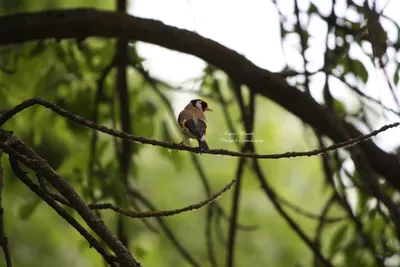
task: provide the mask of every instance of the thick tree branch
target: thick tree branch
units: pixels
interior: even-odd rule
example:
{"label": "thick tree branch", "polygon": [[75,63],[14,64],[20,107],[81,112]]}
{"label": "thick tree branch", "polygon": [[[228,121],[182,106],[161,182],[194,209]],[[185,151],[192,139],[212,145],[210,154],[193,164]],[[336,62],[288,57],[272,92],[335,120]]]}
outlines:
{"label": "thick tree branch", "polygon": [[[8,132],[0,128],[0,148],[5,153],[32,169],[39,174],[67,199],[68,201],[87,224],[99,237],[103,239],[108,246],[113,250],[122,266],[129,266],[136,267],[140,265],[132,256],[126,247],[116,237],[100,219],[88,208],[86,204],[70,185],[66,183],[64,179],[55,172],[47,162],[47,161],[37,155],[34,151]],[[6,144],[11,142],[12,146]]]}
{"label": "thick tree branch", "polygon": [[[50,11],[14,14],[0,17],[0,44],[14,44],[49,38],[75,38],[82,39],[93,36],[104,37],[116,37],[131,40],[138,40],[154,44],[196,56],[220,68],[237,81],[248,86],[253,92],[269,98],[277,103],[323,134],[328,136],[336,142],[346,141],[346,135],[342,130],[343,125],[350,133],[353,138],[361,133],[352,125],[343,121],[339,121],[330,114],[327,109],[318,104],[313,98],[289,85],[277,75],[256,66],[238,53],[223,46],[218,43],[192,32],[165,25],[158,21],[133,17],[123,13],[103,11],[99,11],[92,9],[76,9],[74,10]],[[361,145],[368,161],[375,171],[386,177],[390,183],[400,190],[400,162],[396,156],[385,152],[378,148],[373,142],[369,141]]]}
{"label": "thick tree branch", "polygon": [[55,200],[50,197],[47,192],[34,183],[26,174],[19,165],[18,161],[11,157],[10,158],[10,164],[13,171],[16,176],[28,187],[38,196],[41,198],[61,216],[65,220],[73,227],[87,240],[91,247],[94,247],[103,257],[106,262],[111,266],[117,266],[115,262],[118,259],[113,255],[109,254],[105,248],[76,220],[63,208],[57,204]]}

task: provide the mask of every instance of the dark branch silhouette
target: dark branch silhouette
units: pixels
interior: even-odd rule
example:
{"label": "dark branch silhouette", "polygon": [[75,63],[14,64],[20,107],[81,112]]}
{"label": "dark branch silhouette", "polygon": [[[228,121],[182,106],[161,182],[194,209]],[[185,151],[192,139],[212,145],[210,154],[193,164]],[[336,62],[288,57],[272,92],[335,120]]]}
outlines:
{"label": "dark branch silhouette", "polygon": [[6,262],[6,266],[8,267],[12,267],[11,255],[9,249],[8,244],[8,240],[5,232],[4,225],[4,210],[2,202],[2,196],[4,184],[4,174],[2,165],[1,160],[3,151],[0,148],[0,245],[2,248]]}
{"label": "dark branch silhouette", "polygon": [[133,218],[145,218],[160,217],[164,217],[176,215],[184,212],[196,210],[201,208],[213,202],[225,192],[231,188],[235,183],[237,181],[233,180],[222,189],[218,192],[214,194],[209,198],[198,203],[194,204],[181,208],[172,210],[162,211],[161,210],[157,211],[136,212],[136,211],[122,209],[110,203],[105,203],[93,204],[87,205],[92,209],[101,209],[99,210],[109,209],[113,210],[123,215]]}
{"label": "dark branch silhouette", "polygon": [[40,157],[31,149],[18,139],[10,134],[10,133],[0,128],[0,149],[1,149],[12,158],[22,163],[26,166],[32,169],[40,175],[60,193],[71,205],[88,225],[115,253],[121,265],[136,267],[140,265],[133,257],[125,246],[121,242],[95,214],[92,210],[88,208],[86,204],[83,200],[66,181],[56,173],[47,162],[47,161]]}
{"label": "dark branch silhouette", "polygon": [[382,127],[367,134],[325,147],[324,147],[310,151],[300,152],[288,152],[277,154],[261,154],[236,152],[222,149],[218,149],[205,151],[201,151],[197,148],[189,147],[183,145],[159,141],[148,138],[136,136],[120,131],[109,128],[103,125],[97,124],[73,113],[61,108],[55,104],[40,97],[35,97],[25,101],[13,108],[6,111],[0,118],[0,126],[1,126],[12,117],[25,109],[37,104],[43,106],[68,119],[89,128],[123,139],[144,144],[148,144],[176,150],[188,151],[201,154],[224,155],[237,157],[263,159],[275,159],[310,156],[315,156],[342,148],[348,148],[354,146],[371,138],[386,130],[400,126],[400,122],[398,122],[382,126]]}
{"label": "dark branch silhouette", "polygon": [[[361,40],[368,41],[372,46],[373,52],[372,59],[377,59],[396,104],[398,100],[382,59],[389,44],[379,44],[380,31],[385,32],[379,21],[375,0],[371,9],[356,12],[366,15],[367,25],[357,29],[358,25],[344,26],[335,12],[336,0],[332,1],[331,15],[323,17],[312,3],[307,14],[315,13],[328,24],[323,66],[314,71],[309,70],[307,52],[310,48],[308,29],[303,29],[300,19],[303,12],[295,0],[293,13],[297,21],[293,23],[294,30],[301,40],[299,53],[303,60],[303,72],[286,69],[279,73],[272,73],[256,66],[240,54],[198,34],[166,25],[158,21],[134,17],[126,14],[126,0],[117,0],[117,12],[81,9],[13,14],[0,17],[0,44],[17,44],[36,40],[74,38],[80,49],[85,38],[94,37],[116,38],[115,54],[110,62],[99,75],[91,121],[40,97],[31,98],[10,109],[0,111],[0,153],[8,154],[11,167],[14,173],[27,187],[41,198],[82,235],[103,258],[105,263],[113,267],[141,266],[129,252],[129,244],[134,242],[126,234],[122,215],[141,219],[151,231],[165,234],[182,257],[190,266],[203,266],[205,255],[198,259],[174,234],[163,217],[175,215],[208,206],[205,216],[205,240],[209,262],[213,267],[217,267],[219,258],[214,241],[216,236],[226,251],[226,266],[235,267],[235,255],[238,251],[236,239],[239,230],[252,230],[238,223],[240,208],[243,173],[249,158],[253,164],[250,171],[254,172],[264,193],[282,218],[313,253],[315,267],[333,267],[337,253],[346,247],[338,246],[327,254],[323,232],[328,223],[340,222],[354,225],[353,237],[360,241],[356,246],[366,252],[376,266],[383,267],[389,254],[395,255],[397,249],[389,248],[384,237],[378,241],[364,220],[370,211],[374,211],[396,238],[400,239],[400,214],[396,200],[392,197],[400,188],[400,162],[397,156],[384,151],[374,144],[372,137],[392,128],[400,126],[400,122],[385,125],[375,130],[364,111],[370,107],[363,103],[366,99],[397,115],[398,111],[385,106],[382,102],[366,95],[363,91],[347,82],[344,75],[359,73],[349,52],[352,45],[360,45]],[[229,87],[240,109],[242,122],[246,132],[254,132],[255,96],[270,99],[299,118],[306,126],[310,125],[319,143],[319,148],[310,151],[290,152],[275,154],[257,154],[254,144],[250,138],[245,142],[240,152],[217,149],[202,152],[195,148],[135,135],[130,114],[130,98],[127,81],[127,67],[134,68],[155,93],[173,120],[175,120],[171,102],[162,90],[171,89],[178,91],[166,83],[151,77],[135,57],[129,59],[130,42],[143,41],[199,57],[209,63],[201,80],[212,79],[210,97],[220,104],[228,128],[233,133],[235,126],[227,108],[234,100],[226,100],[214,72],[220,69],[228,75]],[[89,192],[88,198],[92,204],[87,205],[69,184],[51,168],[47,162],[16,137],[2,128],[6,122],[24,110],[35,105],[41,105],[67,119],[92,130],[87,183],[84,193]],[[189,152],[202,183],[207,200],[175,210],[157,210],[146,195],[142,194],[129,180],[129,174],[137,168],[132,158],[137,151],[136,143]],[[330,196],[323,205],[320,214],[309,212],[307,208],[285,199],[271,187],[261,168],[259,160],[319,156],[322,161],[322,168]],[[96,169],[99,165],[96,160],[100,153],[97,149],[99,131],[112,136],[119,165],[118,178],[123,186],[123,192],[109,203],[100,203],[109,196],[103,192],[97,197]],[[239,157],[236,178],[218,193],[211,195],[211,186],[197,154],[204,154]],[[339,115],[334,96],[334,89],[328,80],[333,77],[338,79],[359,96],[361,107],[356,114]],[[5,256],[7,267],[11,267],[11,259],[4,227],[2,201],[3,174],[0,161],[0,242]],[[324,105],[317,104],[310,92],[310,77],[315,74],[326,75],[323,87]],[[288,209],[298,215],[317,220],[316,234],[310,239],[299,224],[287,213]],[[230,216],[226,215],[221,204],[213,202],[236,183],[232,199]],[[111,209],[117,218],[117,228],[115,236],[102,221],[100,210]],[[102,101],[108,102],[111,114],[111,128],[101,125],[99,107]],[[103,88],[107,75],[116,67],[115,85],[113,97],[106,97]],[[354,208],[349,204],[348,186],[365,198],[365,208]],[[344,211],[345,217],[328,217],[328,212],[335,203]],[[83,227],[60,203],[73,208],[88,226]],[[354,118],[368,127],[370,133],[362,134],[349,120]],[[20,167],[19,162],[35,172],[39,182],[32,181]],[[355,167],[354,174],[342,167],[344,160],[351,160]],[[343,39],[343,44],[328,45],[330,34]],[[290,86],[284,79],[290,76],[297,80],[296,86]],[[337,74],[332,70],[338,66],[349,68],[342,74]],[[18,69],[10,70],[0,65],[0,72],[13,73]],[[281,34],[284,38],[289,30],[281,23]],[[221,226],[222,219],[230,224],[225,238],[226,229]],[[335,144],[327,146],[324,140],[325,136],[330,138]],[[338,149],[346,149],[350,153],[343,157]],[[241,92],[246,90],[250,98],[248,102]],[[121,207],[126,199],[132,207]],[[376,207],[370,208],[372,203],[368,200],[376,200]],[[347,6],[359,7],[350,0]],[[394,49],[399,50],[398,44],[393,44]],[[284,18],[277,5],[279,16]],[[121,131],[117,130],[117,125],[121,125]],[[347,185],[348,177],[352,185]],[[92,71],[97,71],[92,64]]]}
{"label": "dark branch silhouette", "polygon": [[76,220],[63,208],[56,203],[49,195],[31,180],[21,168],[15,158],[10,157],[10,165],[15,175],[28,187],[39,197],[41,198],[61,216],[65,220],[73,227],[87,240],[91,247],[95,248],[103,257],[104,259],[110,266],[117,267],[116,262],[119,260],[113,255],[109,254],[99,242]]}
{"label": "dark branch silhouette", "polygon": [[[258,67],[239,54],[211,40],[192,32],[165,25],[158,21],[134,17],[127,14],[89,9],[74,9],[76,10],[46,11],[27,14],[23,13],[8,15],[0,17],[0,44],[12,44],[49,38],[77,38],[81,40],[91,36],[106,37],[118,37],[130,40],[139,40],[196,56],[221,69],[240,83],[247,85],[254,93],[269,98],[323,134],[328,136],[336,142],[342,142],[350,139],[343,129],[347,130],[351,138],[355,138],[361,134],[354,126],[333,116],[329,110],[320,105],[310,96],[289,85],[279,76]],[[360,145],[364,152],[367,160],[374,170],[382,175],[400,191],[400,164],[395,155],[389,154],[380,149],[373,142],[366,142]],[[328,24],[332,24],[327,17]]]}

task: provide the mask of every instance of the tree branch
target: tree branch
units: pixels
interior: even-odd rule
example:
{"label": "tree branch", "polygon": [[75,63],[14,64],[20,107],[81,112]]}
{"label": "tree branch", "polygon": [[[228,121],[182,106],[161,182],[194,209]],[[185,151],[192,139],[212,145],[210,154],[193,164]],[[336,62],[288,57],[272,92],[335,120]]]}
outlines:
{"label": "tree branch", "polygon": [[[128,55],[128,43],[126,39],[118,38],[116,45],[116,55],[115,55],[117,71],[116,78],[116,87],[115,89],[119,99],[119,114],[122,130],[128,134],[132,133],[130,106],[130,99],[128,91],[127,71]],[[119,161],[120,177],[122,183],[126,188],[128,185],[128,177],[133,165],[132,152],[132,143],[127,140],[122,140],[121,152]],[[129,239],[124,228],[124,222],[122,217],[117,217],[117,227],[118,237],[126,247],[129,247]],[[126,13],[127,5],[127,0],[117,0],[117,11],[121,13]],[[121,202],[121,198],[117,198],[117,204]]]}
{"label": "tree branch", "polygon": [[[127,266],[138,267],[140,265],[132,256],[128,250],[98,217],[88,208],[86,204],[70,185],[66,183],[62,177],[51,168],[47,161],[37,155],[34,151],[8,132],[0,128],[0,147],[5,153],[19,161],[39,174],[57,190],[64,197],[65,197],[72,206],[93,231],[111,248],[117,256],[122,266]],[[6,143],[12,142],[12,147]]]}
{"label": "tree branch", "polygon": [[106,262],[111,266],[117,266],[116,264],[117,258],[113,255],[109,254],[103,246],[76,220],[64,209],[60,206],[42,189],[31,180],[20,167],[17,160],[10,156],[10,164],[13,171],[16,176],[30,189],[39,197],[41,198],[61,216],[65,220],[73,227],[87,240],[91,247],[94,247],[103,257]]}
{"label": "tree branch", "polygon": [[[240,54],[225,47],[216,42],[189,31],[169,26],[155,20],[138,18],[121,13],[105,11],[99,11],[92,9],[74,9],[76,10],[48,11],[29,13],[19,13],[0,17],[0,44],[13,44],[49,38],[75,38],[82,39],[93,36],[104,37],[116,37],[147,42],[196,56],[223,70],[230,76],[239,82],[248,86],[253,92],[271,99],[281,106],[336,142],[344,142],[347,138],[342,129],[346,128],[353,138],[361,134],[353,125],[343,121],[339,121],[330,114],[328,110],[320,105],[310,96],[289,85],[277,75],[256,66]],[[386,177],[385,178],[400,191],[400,163],[396,156],[385,152],[379,148],[372,142],[365,142],[361,146],[369,163],[375,171]]]}
{"label": "tree branch", "polygon": [[[196,267],[200,267],[200,265],[193,257],[189,252],[185,246],[179,242],[177,238],[172,231],[165,222],[163,217],[155,217],[155,218],[164,232],[175,247],[182,256],[191,266]],[[131,196],[140,201],[144,205],[151,210],[157,210],[155,206],[145,197],[138,191],[130,187],[129,192],[130,196]]]}
{"label": "tree branch", "polygon": [[314,253],[317,258],[327,267],[333,267],[332,263],[323,256],[318,245],[309,239],[301,229],[296,223],[283,209],[280,205],[278,201],[275,193],[268,183],[256,158],[253,161],[253,168],[261,184],[262,188],[268,197],[271,201],[277,211],[285,220],[289,225],[303,241]]}
{"label": "tree branch", "polygon": [[8,240],[5,232],[4,225],[4,209],[2,203],[2,197],[4,181],[4,174],[2,165],[1,160],[2,155],[2,151],[0,148],[0,245],[2,248],[6,262],[6,266],[8,267],[12,267],[12,264],[11,257],[8,245]]}
{"label": "tree branch", "polygon": [[235,183],[237,181],[233,180],[228,184],[221,190],[213,195],[209,198],[198,203],[194,204],[181,208],[172,210],[162,211],[152,211],[138,212],[130,210],[125,210],[118,207],[110,203],[105,203],[93,204],[87,205],[92,209],[110,209],[115,211],[123,215],[133,218],[145,218],[160,217],[164,217],[176,215],[184,212],[196,210],[202,208],[202,207],[211,203],[221,196],[225,192],[229,190]]}
{"label": "tree branch", "polygon": [[[309,157],[318,155],[341,148],[348,148],[363,142],[376,135],[389,129],[400,126],[400,122],[389,124],[367,134],[356,137],[343,142],[336,143],[330,146],[324,147],[310,151],[300,152],[288,152],[277,154],[261,154],[236,152],[222,149],[218,149],[205,151],[201,151],[197,148],[189,147],[183,145],[159,141],[143,137],[136,136],[120,131],[109,128],[103,125],[97,124],[93,122],[61,108],[55,104],[40,97],[34,97],[23,102],[12,109],[10,109],[0,117],[0,127],[13,116],[27,108],[36,104],[43,106],[50,109],[54,112],[70,120],[89,128],[120,138],[144,144],[149,144],[166,148],[185,151],[189,151],[195,153],[203,154],[224,155],[238,157],[258,159],[277,159],[284,158],[301,157],[305,156]],[[391,183],[397,187],[397,182],[395,184]]]}
{"label": "tree branch", "polygon": [[326,224],[331,223],[336,223],[341,221],[347,218],[348,217],[328,217],[313,213],[306,210],[300,206],[297,205],[292,203],[285,199],[280,196],[277,195],[276,197],[278,201],[292,210],[297,213],[301,215],[310,219],[320,220],[318,222]]}

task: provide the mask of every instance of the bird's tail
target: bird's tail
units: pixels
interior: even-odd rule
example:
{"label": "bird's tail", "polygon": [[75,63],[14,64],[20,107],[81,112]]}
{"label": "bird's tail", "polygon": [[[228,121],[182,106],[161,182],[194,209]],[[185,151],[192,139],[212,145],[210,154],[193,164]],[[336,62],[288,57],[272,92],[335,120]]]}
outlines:
{"label": "bird's tail", "polygon": [[210,150],[209,149],[209,148],[206,142],[207,141],[202,140],[198,140],[199,145],[199,149],[202,151]]}

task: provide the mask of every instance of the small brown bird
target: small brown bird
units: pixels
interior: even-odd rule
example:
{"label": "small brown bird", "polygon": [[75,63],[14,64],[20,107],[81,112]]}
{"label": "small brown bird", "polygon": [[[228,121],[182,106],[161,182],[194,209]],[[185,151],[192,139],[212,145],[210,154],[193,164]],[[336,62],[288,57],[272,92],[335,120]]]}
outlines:
{"label": "small brown bird", "polygon": [[178,122],[182,129],[182,131],[186,137],[180,144],[181,144],[190,138],[198,140],[199,145],[199,149],[203,151],[206,150],[210,150],[205,140],[206,130],[207,126],[205,114],[204,115],[205,111],[213,111],[206,102],[200,99],[195,99],[190,101],[188,105],[181,111],[178,117]]}

